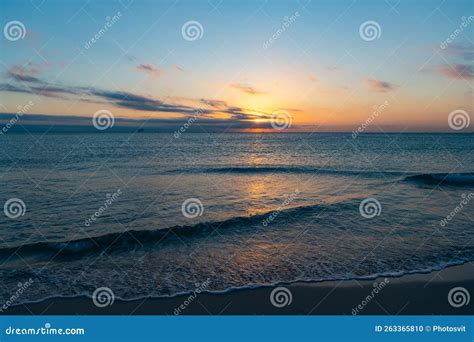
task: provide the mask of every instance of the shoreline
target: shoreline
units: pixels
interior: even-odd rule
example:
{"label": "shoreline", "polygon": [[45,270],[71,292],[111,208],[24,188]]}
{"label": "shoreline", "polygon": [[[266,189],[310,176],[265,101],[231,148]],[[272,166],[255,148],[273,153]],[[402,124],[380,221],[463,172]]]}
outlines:
{"label": "shoreline", "polygon": [[[416,273],[395,277],[381,277],[369,280],[337,280],[314,282],[297,282],[289,284],[283,283],[276,286],[266,286],[251,288],[234,289],[219,293],[205,292],[182,294],[171,297],[148,298],[126,301],[115,299],[112,305],[101,308],[94,305],[92,299],[86,296],[70,297],[53,297],[38,302],[17,305],[4,310],[0,315],[421,315],[465,315],[474,313],[474,299],[467,304],[459,307],[452,307],[448,300],[448,292],[455,287],[463,287],[474,296],[474,263],[468,262],[427,273]],[[287,295],[280,291],[280,295],[273,298],[278,306],[288,298],[288,292],[291,299],[290,304],[279,307],[273,306],[270,300],[271,293],[278,287],[285,287]]]}

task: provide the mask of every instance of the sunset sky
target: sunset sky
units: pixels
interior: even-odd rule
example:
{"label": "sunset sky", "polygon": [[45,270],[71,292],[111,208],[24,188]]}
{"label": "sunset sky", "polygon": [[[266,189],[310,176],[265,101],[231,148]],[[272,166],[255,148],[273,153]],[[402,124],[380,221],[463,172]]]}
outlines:
{"label": "sunset sky", "polygon": [[[30,1],[3,0],[0,5],[0,16],[2,28],[12,21],[20,21],[26,29],[24,38],[10,41],[2,29],[0,56],[0,112],[6,114],[16,112],[30,101],[34,104],[26,114],[55,115],[58,122],[76,122],[65,117],[92,117],[95,112],[105,109],[112,112],[119,125],[122,119],[153,119],[149,122],[175,131],[201,108],[195,126],[211,129],[238,130],[268,129],[272,112],[285,111],[292,116],[292,131],[352,131],[372,116],[375,122],[369,130],[402,131],[448,131],[448,114],[459,109],[473,114],[474,45],[474,10],[472,1],[219,1]],[[194,40],[184,38],[182,28],[188,21],[197,21],[202,27],[201,36]],[[375,21],[381,28],[374,40],[363,39],[359,29],[366,21]],[[94,43],[90,41],[108,22],[110,27]],[[374,118],[373,111],[386,103]],[[49,123],[56,119],[47,117]]]}

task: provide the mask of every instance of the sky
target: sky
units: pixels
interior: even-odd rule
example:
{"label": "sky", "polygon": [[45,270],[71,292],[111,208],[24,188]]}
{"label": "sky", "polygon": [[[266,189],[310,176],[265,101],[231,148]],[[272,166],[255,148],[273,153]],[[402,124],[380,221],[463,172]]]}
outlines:
{"label": "sky", "polygon": [[[133,0],[109,1],[3,0],[0,4],[0,23],[3,29],[0,48],[0,120],[4,122],[20,111],[22,123],[53,125],[88,125],[96,112],[106,111],[113,116],[116,126],[140,125],[174,131],[184,127],[198,131],[350,131],[452,131],[449,113],[460,112],[469,122],[473,112],[474,48],[474,4],[470,0],[334,1],[219,1],[151,1]],[[462,126],[462,131],[473,131],[474,123]]]}

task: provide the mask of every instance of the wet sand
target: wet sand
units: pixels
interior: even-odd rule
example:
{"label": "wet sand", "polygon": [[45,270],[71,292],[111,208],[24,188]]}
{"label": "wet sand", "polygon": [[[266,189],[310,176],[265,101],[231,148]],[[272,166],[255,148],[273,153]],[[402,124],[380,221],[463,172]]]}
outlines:
{"label": "wet sand", "polygon": [[102,308],[96,307],[90,298],[85,297],[65,298],[51,298],[38,303],[9,307],[3,314],[10,315],[161,315],[326,315],[457,315],[474,314],[474,298],[468,304],[457,308],[449,304],[448,297],[450,290],[456,287],[463,287],[474,296],[474,263],[467,263],[462,265],[449,267],[442,270],[429,273],[407,275],[400,277],[390,277],[373,280],[354,280],[280,284],[291,292],[291,304],[276,308],[270,301],[271,292],[278,286],[236,290],[219,294],[201,293],[194,296],[182,295],[171,298],[156,298],[128,301],[115,300],[112,305]]}

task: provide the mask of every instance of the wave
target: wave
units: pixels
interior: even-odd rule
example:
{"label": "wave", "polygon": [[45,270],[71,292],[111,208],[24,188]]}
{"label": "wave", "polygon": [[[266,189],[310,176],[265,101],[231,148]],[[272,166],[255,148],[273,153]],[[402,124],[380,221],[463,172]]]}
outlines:
{"label": "wave", "polygon": [[[340,281],[365,281],[376,280],[382,278],[389,278],[393,279],[402,278],[406,276],[420,274],[428,274],[448,268],[463,265],[470,262],[473,259],[462,259],[448,262],[441,262],[436,265],[428,267],[421,267],[411,270],[404,270],[380,272],[366,275],[355,275],[324,277],[312,277],[298,278],[290,281],[274,282],[250,283],[244,286],[230,286],[224,289],[218,290],[206,289],[202,289],[200,293],[214,295],[220,295],[234,292],[264,288],[270,288],[278,286],[291,286],[295,284],[305,284],[320,283]],[[171,294],[150,294],[132,295],[128,297],[123,297],[115,295],[115,301],[129,302],[138,300],[159,299],[166,299],[195,294],[195,289],[177,291]],[[93,295],[89,292],[83,292],[69,295],[52,294],[46,295],[33,300],[25,300],[12,304],[11,307],[17,307],[30,304],[40,303],[47,300],[81,298],[91,299]]]}
{"label": "wave", "polygon": [[393,171],[382,171],[360,170],[346,170],[330,169],[307,166],[260,166],[258,167],[216,167],[202,168],[178,169],[170,170],[165,173],[191,173],[195,174],[204,173],[233,174],[246,174],[279,173],[302,174],[306,173],[311,174],[326,174],[335,175],[364,176],[374,176],[378,177],[382,174],[392,176],[402,176],[407,174],[407,172]]}
{"label": "wave", "polygon": [[438,184],[455,185],[474,185],[474,173],[431,173],[429,174],[420,174],[408,176],[403,179],[405,180],[418,182],[428,184],[433,184],[440,185]]}
{"label": "wave", "polygon": [[349,176],[359,176],[383,178],[384,177],[402,177],[401,180],[406,181],[414,181],[433,184],[468,185],[474,185],[474,173],[469,172],[461,173],[422,173],[410,171],[409,172],[397,171],[347,170],[330,169],[305,166],[263,166],[259,167],[223,167],[201,168],[194,168],[182,170],[171,170],[166,173],[207,173],[230,174],[264,174],[268,173],[275,174],[306,174],[319,174]]}
{"label": "wave", "polygon": [[[116,232],[92,237],[60,241],[44,242],[39,242],[11,247],[0,248],[0,257],[13,258],[44,254],[51,254],[63,256],[78,257],[84,253],[117,250],[126,250],[152,244],[164,240],[171,241],[171,239],[197,237],[213,232],[217,229],[234,228],[228,231],[236,233],[249,230],[256,225],[261,226],[266,218],[274,211],[270,211],[259,215],[249,216],[239,216],[220,221],[203,222],[186,226],[176,226],[165,228],[145,230],[132,230],[124,232]],[[474,185],[474,173],[451,173],[407,174],[403,173],[404,177],[395,180],[427,184],[468,185]],[[329,204],[317,204],[278,209],[280,215],[279,220],[286,220],[285,216],[298,217],[320,210],[330,208],[335,211],[340,212],[360,203],[354,203],[357,198]],[[212,170],[222,172],[229,170],[235,172],[270,172],[274,170],[308,170],[308,168],[284,168],[272,167],[258,168],[222,168]],[[393,174],[403,174],[400,172],[389,172]],[[330,170],[338,173],[342,171]]]}
{"label": "wave", "polygon": [[[441,262],[435,265],[428,267],[421,267],[411,270],[402,270],[373,273],[366,275],[358,275],[348,274],[344,276],[310,277],[297,278],[291,281],[251,283],[244,286],[228,287],[221,290],[202,290],[201,293],[214,294],[222,294],[251,289],[268,288],[279,286],[287,286],[302,283],[308,284],[315,283],[321,283],[339,281],[363,281],[374,280],[382,278],[400,278],[411,275],[422,274],[429,274],[433,272],[440,271],[449,267],[460,266],[471,262],[473,259],[460,259],[447,262]],[[159,298],[171,298],[188,295],[194,293],[194,289],[187,291],[178,291],[169,295],[145,295],[128,298],[124,298],[116,297],[116,299],[123,301],[130,301]],[[92,299],[91,293],[84,293],[80,295],[72,296],[70,297],[77,297],[84,296]]]}
{"label": "wave", "polygon": [[[115,233],[111,233],[94,237],[63,241],[47,242],[39,242],[31,244],[26,244],[15,247],[4,248],[0,248],[0,256],[10,257],[16,255],[26,256],[51,253],[56,255],[71,256],[79,256],[85,253],[134,248],[138,246],[149,245],[167,239],[192,237],[196,237],[214,232],[216,229],[223,230],[227,228],[234,228],[231,232],[238,232],[238,229],[251,229],[250,227],[257,224],[261,225],[264,221],[274,210],[257,215],[249,216],[240,216],[221,221],[202,222],[194,225],[184,226],[177,226],[152,230],[130,230],[125,232]],[[329,207],[343,209],[342,207],[352,205],[348,202],[338,202],[338,203],[322,205],[312,205],[302,206],[278,210],[280,215],[279,219],[283,219],[287,215],[295,216],[313,212],[319,209],[321,210]]]}

